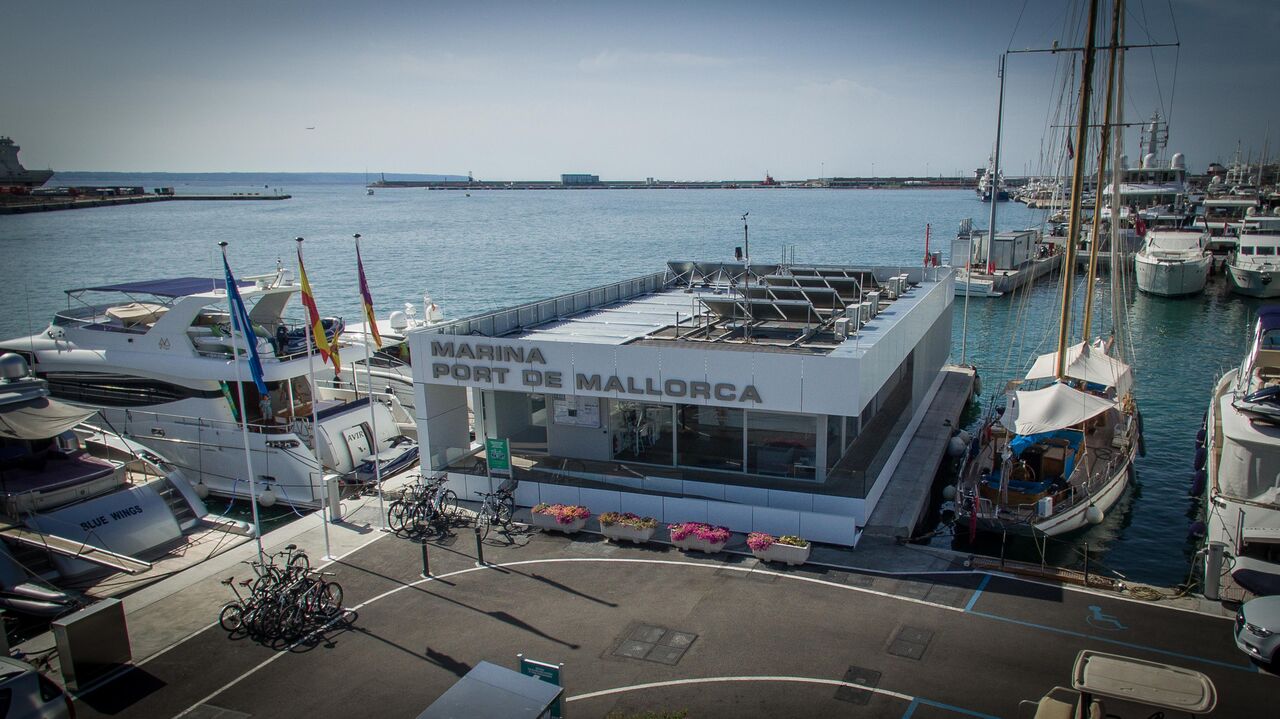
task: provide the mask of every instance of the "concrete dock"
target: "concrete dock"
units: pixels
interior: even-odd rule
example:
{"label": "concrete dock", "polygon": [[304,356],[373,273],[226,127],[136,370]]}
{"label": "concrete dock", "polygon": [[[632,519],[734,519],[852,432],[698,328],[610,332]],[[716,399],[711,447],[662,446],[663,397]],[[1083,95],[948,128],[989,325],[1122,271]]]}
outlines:
{"label": "concrete dock", "polygon": [[214,195],[133,195],[97,197],[35,196],[28,195],[7,197],[0,202],[0,215],[19,214],[67,210],[174,201],[270,201],[292,199],[290,194],[273,194],[267,195],[246,193],[244,194]]}
{"label": "concrete dock", "polygon": [[[77,696],[78,717],[349,716],[356,711],[391,717],[414,717],[481,660],[514,667],[516,654],[565,665],[567,703],[575,717],[687,708],[692,716],[757,716],[1014,717],[1020,700],[1037,698],[1056,685],[1066,685],[1076,652],[1091,648],[1186,667],[1208,674],[1220,694],[1216,717],[1249,717],[1274,694],[1276,678],[1252,665],[1232,644],[1230,618],[1125,599],[1121,596],[953,567],[933,572],[893,572],[858,565],[870,558],[860,550],[823,552],[850,565],[767,566],[750,557],[740,535],[721,554],[682,553],[662,542],[619,546],[586,532],[570,537],[518,528],[509,534],[493,533],[483,545],[485,565],[478,565],[475,538],[467,527],[428,542],[431,577],[422,578],[421,543],[377,530],[376,498],[346,503],[347,520],[331,528],[330,544],[339,559],[325,567],[344,585],[348,617],[295,644],[271,647],[228,635],[213,622],[228,592],[217,580],[249,571],[236,561],[254,556],[252,544],[234,550],[242,555],[156,585],[125,600],[134,651],[134,668]],[[268,552],[294,541],[318,558],[324,551],[319,519],[314,515],[268,536]],[[906,565],[922,548],[899,546],[870,556],[874,564]],[[1150,715],[1133,705],[1107,703],[1107,711],[1126,717]]]}
{"label": "concrete dock", "polygon": [[959,426],[960,417],[972,393],[976,371],[970,367],[947,365],[943,369],[939,384],[930,402],[924,405],[901,441],[901,446],[885,469],[892,476],[879,499],[863,531],[862,541],[879,539],[900,542],[912,538],[928,510],[934,476],[945,457],[952,434]]}

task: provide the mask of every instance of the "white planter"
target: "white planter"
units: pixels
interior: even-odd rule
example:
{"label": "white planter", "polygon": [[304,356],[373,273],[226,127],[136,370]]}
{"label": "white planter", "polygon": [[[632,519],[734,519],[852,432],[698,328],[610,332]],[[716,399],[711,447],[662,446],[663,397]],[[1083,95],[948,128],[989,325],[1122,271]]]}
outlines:
{"label": "white planter", "polygon": [[763,550],[752,550],[753,555],[761,561],[771,562],[780,562],[790,565],[801,565],[808,561],[812,544],[802,547],[775,542]]}
{"label": "white planter", "polygon": [[568,524],[562,524],[558,522],[554,516],[550,515],[535,513],[531,513],[532,525],[544,530],[561,532],[567,534],[572,534],[582,530],[586,522],[585,518],[575,520]]}
{"label": "white planter", "polygon": [[698,551],[706,553],[716,553],[721,551],[727,542],[727,540],[715,543],[704,540],[693,535],[691,535],[681,540],[672,540],[673,545],[681,549],[688,551]]}
{"label": "white planter", "polygon": [[643,529],[620,524],[605,525],[601,524],[601,534],[615,542],[626,541],[637,543],[644,543],[649,541],[656,530],[656,527]]}

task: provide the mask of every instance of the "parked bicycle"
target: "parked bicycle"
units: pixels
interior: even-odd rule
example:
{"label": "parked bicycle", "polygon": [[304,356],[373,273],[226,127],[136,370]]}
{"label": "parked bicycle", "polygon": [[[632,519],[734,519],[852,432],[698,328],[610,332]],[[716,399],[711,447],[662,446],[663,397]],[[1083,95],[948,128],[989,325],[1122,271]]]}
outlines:
{"label": "parked bicycle", "polygon": [[494,525],[500,525],[505,533],[511,527],[514,511],[513,488],[501,488],[497,491],[492,493],[480,492],[475,493],[482,498],[481,506],[477,512],[476,525],[480,530],[481,538],[486,538]]}
{"label": "parked bicycle", "polygon": [[[342,611],[343,591],[341,585],[327,579],[334,573],[310,571],[305,555],[291,544],[285,551],[268,556],[266,562],[244,562],[253,568],[257,577],[236,582],[233,577],[222,580],[222,584],[229,587],[237,598],[221,607],[218,622],[231,635],[243,632],[259,641],[292,640],[338,617]],[[275,562],[277,557],[284,558],[280,565]]]}
{"label": "parked bicycle", "polygon": [[437,475],[428,480],[406,486],[399,497],[389,505],[387,522],[388,527],[397,533],[416,534],[430,530],[445,531],[452,522],[457,512],[457,494],[446,487],[447,481],[446,475]]}

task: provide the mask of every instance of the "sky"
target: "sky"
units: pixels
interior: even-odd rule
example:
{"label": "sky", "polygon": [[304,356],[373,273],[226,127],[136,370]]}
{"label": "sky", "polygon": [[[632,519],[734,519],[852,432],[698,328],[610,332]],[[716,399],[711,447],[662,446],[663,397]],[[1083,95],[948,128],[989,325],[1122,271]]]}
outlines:
{"label": "sky", "polygon": [[[877,2],[564,1],[254,2],[6,0],[0,55],[0,133],[18,141],[24,166],[62,170],[206,172],[225,171],[473,173],[477,179],[551,179],[570,171],[615,179],[805,178],[831,176],[967,174],[987,162],[995,141],[998,57],[1007,49],[1072,46],[1082,39],[1085,0],[884,0]],[[1273,40],[1280,32],[1280,2],[1267,0],[1130,0],[1125,27],[1128,43],[1181,43],[1177,48],[1135,49],[1126,54],[1125,120],[1171,115],[1169,152],[1183,152],[1193,172],[1230,159],[1238,145],[1258,157],[1266,142],[1280,155],[1280,132],[1268,143],[1280,105]],[[1010,176],[1038,172],[1044,145],[1058,148],[1064,58],[1063,54],[1011,54],[1006,78],[1002,165]],[[1125,148],[1136,156],[1136,129]]]}

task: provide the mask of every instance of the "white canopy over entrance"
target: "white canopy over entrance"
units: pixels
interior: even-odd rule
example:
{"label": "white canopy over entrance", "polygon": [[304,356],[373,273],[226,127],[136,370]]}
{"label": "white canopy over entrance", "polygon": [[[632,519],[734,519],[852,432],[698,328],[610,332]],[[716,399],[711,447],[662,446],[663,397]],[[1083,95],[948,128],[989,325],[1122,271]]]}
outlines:
{"label": "white canopy over entrance", "polygon": [[1074,389],[1064,383],[1056,383],[1047,388],[1031,391],[1016,391],[1009,399],[1002,421],[1003,426],[1019,435],[1032,435],[1076,426],[1114,407],[1115,403],[1111,400]]}
{"label": "white canopy over entrance", "polygon": [[[1109,387],[1116,387],[1118,397],[1122,397],[1130,391],[1132,386],[1132,375],[1130,367],[1125,363],[1108,355],[1097,347],[1082,342],[1067,348],[1065,375],[1071,378]],[[1025,378],[1030,380],[1055,377],[1057,357],[1057,351],[1039,356]]]}

